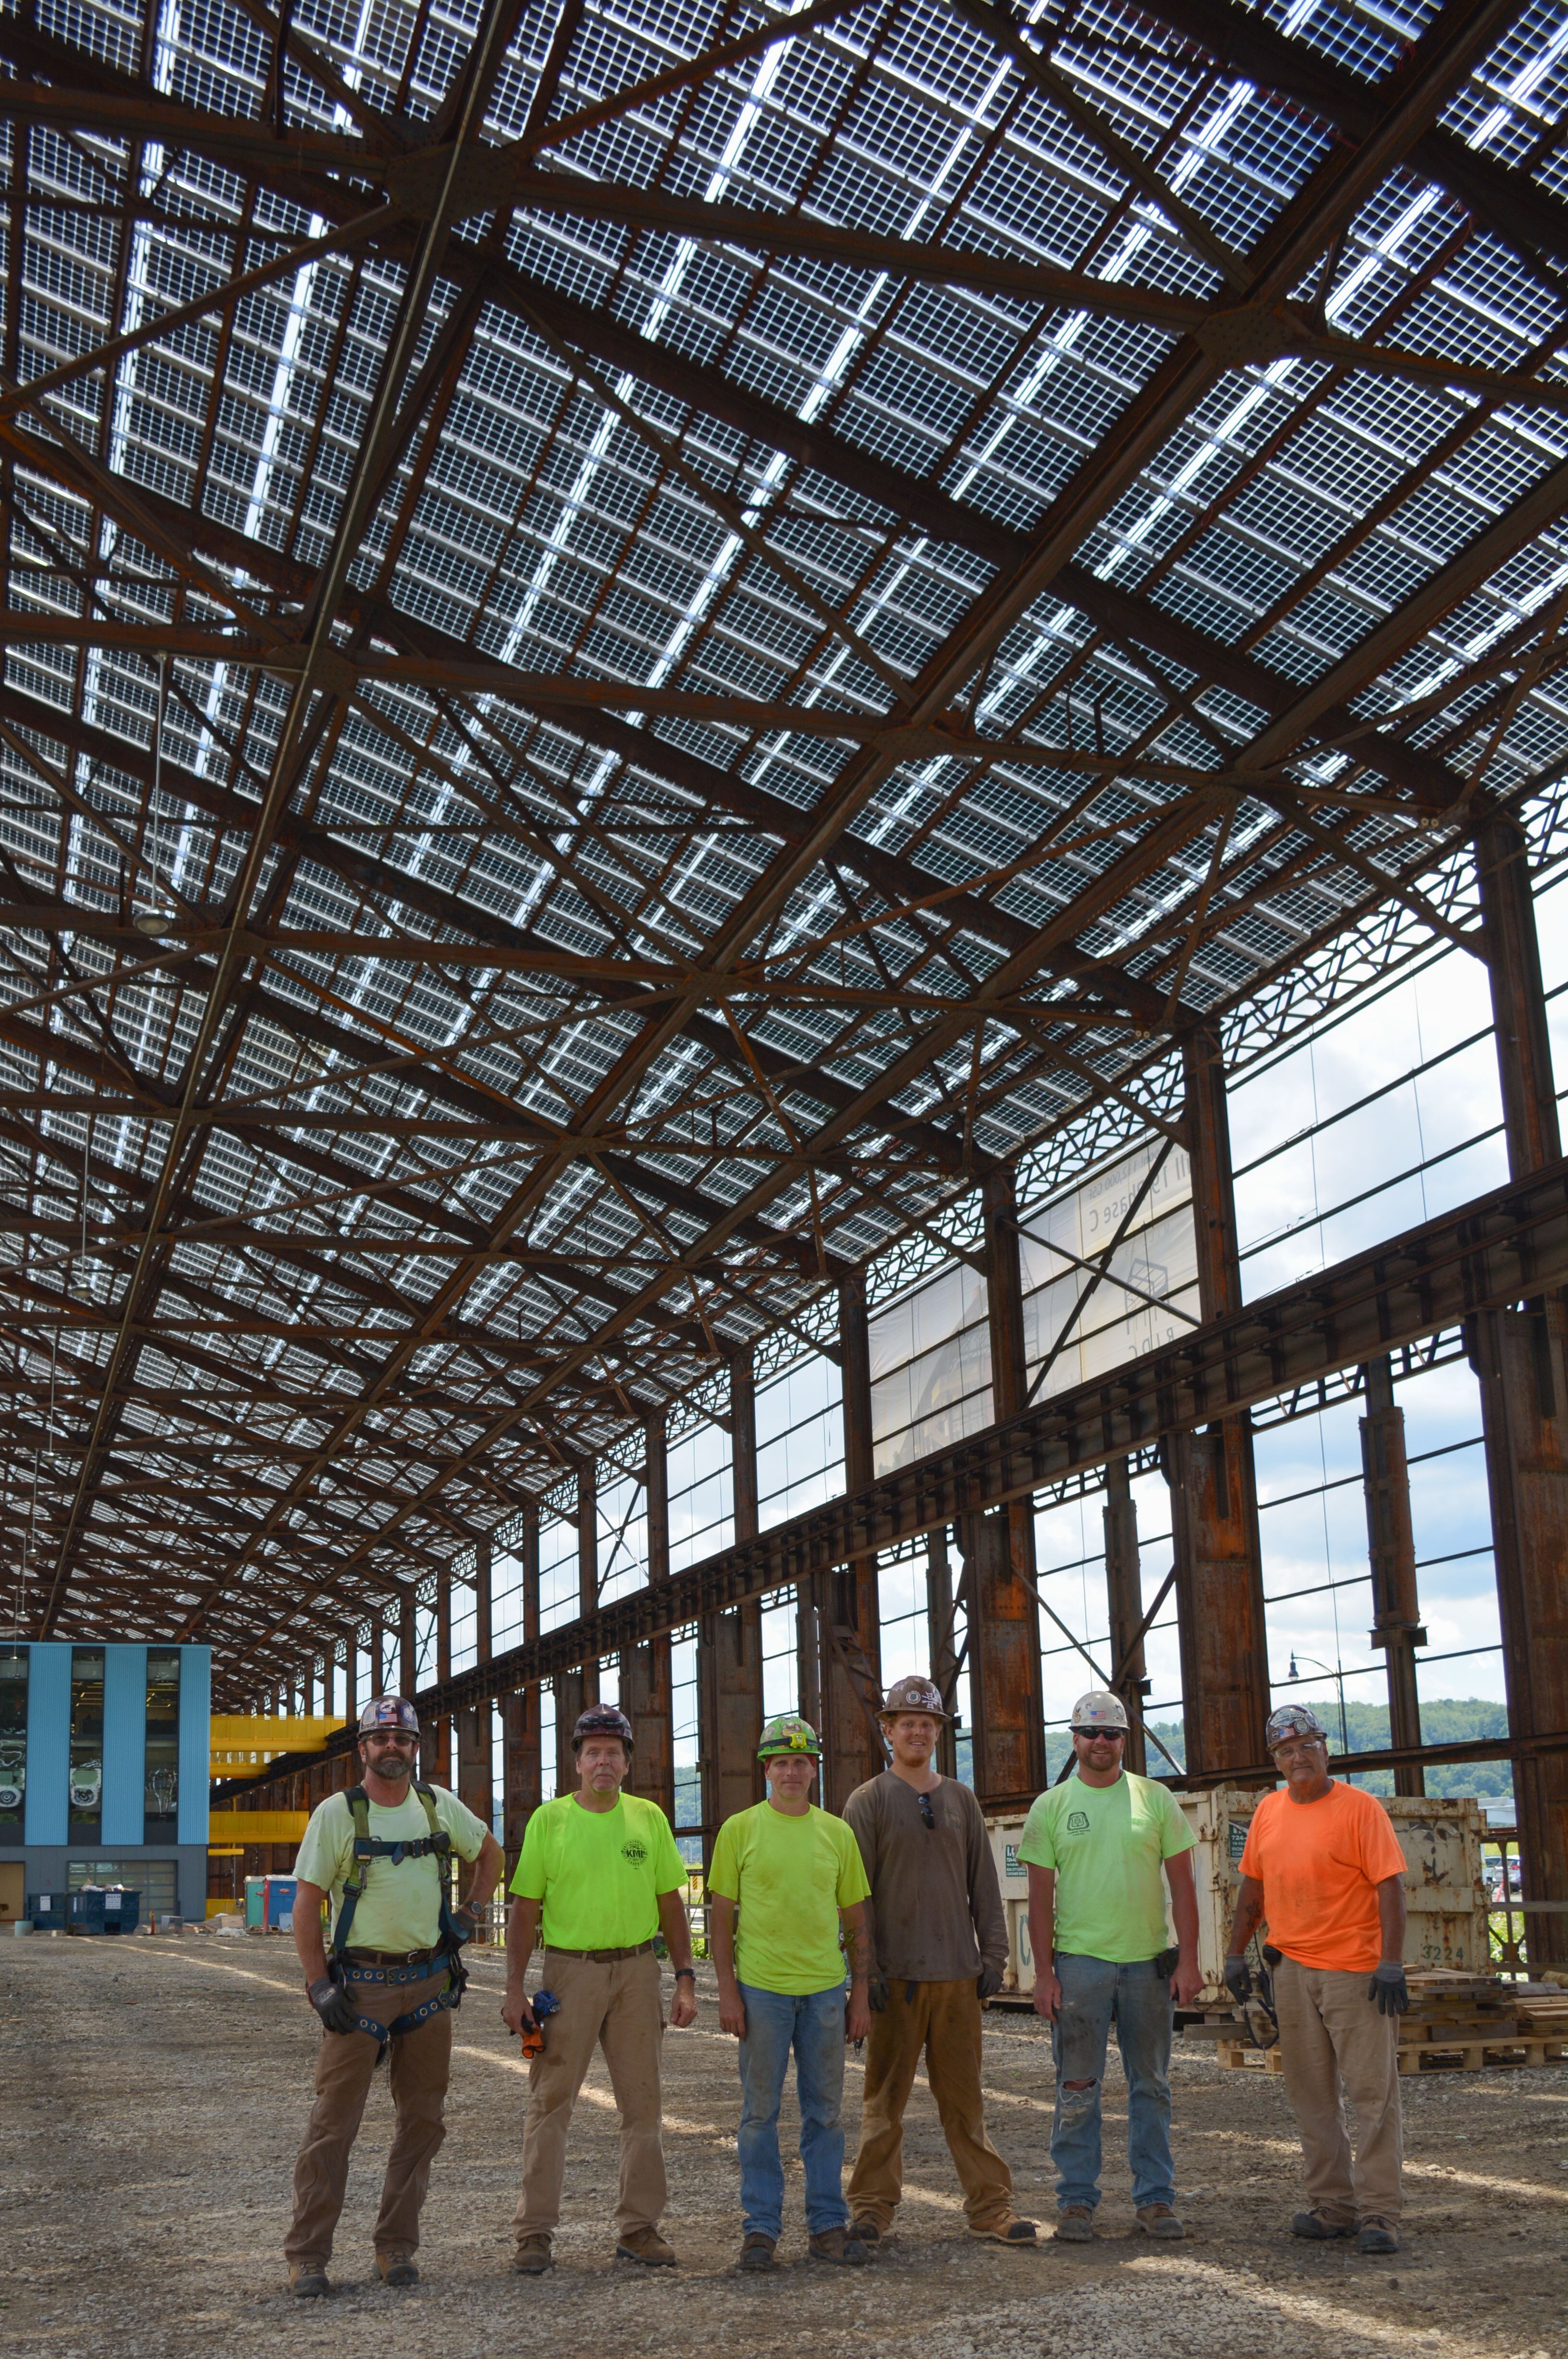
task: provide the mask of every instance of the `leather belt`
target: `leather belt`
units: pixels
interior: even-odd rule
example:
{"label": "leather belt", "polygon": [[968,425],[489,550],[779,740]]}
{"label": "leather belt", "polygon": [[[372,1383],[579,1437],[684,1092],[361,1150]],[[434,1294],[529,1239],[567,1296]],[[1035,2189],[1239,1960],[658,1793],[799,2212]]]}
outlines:
{"label": "leather belt", "polygon": [[628,1947],[585,1950],[570,1949],[552,1942],[545,1944],[547,1952],[560,1956],[604,1963],[618,1962],[650,1952],[654,1947],[652,1938],[639,1944]]}

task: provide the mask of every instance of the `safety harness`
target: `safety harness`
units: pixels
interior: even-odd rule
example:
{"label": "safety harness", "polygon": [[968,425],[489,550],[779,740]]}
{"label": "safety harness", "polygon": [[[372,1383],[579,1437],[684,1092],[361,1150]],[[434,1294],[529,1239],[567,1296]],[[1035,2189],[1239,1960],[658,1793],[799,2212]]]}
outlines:
{"label": "safety harness", "polygon": [[430,1856],[437,1860],[440,1904],[438,1955],[444,1957],[449,1977],[445,1988],[386,2025],[363,2014],[356,2016],[356,2027],[377,2040],[377,2067],[385,2060],[392,2039],[410,2032],[439,2013],[457,2009],[469,1977],[460,1957],[464,1936],[453,1921],[449,1906],[446,1866],[452,1849],[452,1836],[439,1823],[433,1790],[419,1781],[412,1787],[423,1807],[430,1829],[426,1836],[392,1842],[373,1840],[368,1830],[369,1797],[362,1785],[346,1792],[354,1830],[353,1875],[343,1884],[328,1968],[333,1981],[344,1986],[356,1983],[394,1986],[427,1979],[431,1969],[424,1963],[376,1968],[354,1962],[348,1956],[349,1937],[357,1906],[365,1889],[370,1862],[386,1857],[394,1863]]}

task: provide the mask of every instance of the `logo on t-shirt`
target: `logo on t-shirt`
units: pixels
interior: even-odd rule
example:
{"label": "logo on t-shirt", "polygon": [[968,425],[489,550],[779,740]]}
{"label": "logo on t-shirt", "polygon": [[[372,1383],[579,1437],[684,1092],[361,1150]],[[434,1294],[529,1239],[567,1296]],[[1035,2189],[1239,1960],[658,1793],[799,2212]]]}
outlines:
{"label": "logo on t-shirt", "polygon": [[1090,1822],[1087,1814],[1081,1810],[1075,1810],[1069,1813],[1066,1822],[1067,1831],[1073,1832],[1082,1832],[1089,1831]]}
{"label": "logo on t-shirt", "polygon": [[632,1837],[623,1844],[621,1856],[636,1869],[647,1864],[649,1854],[647,1846],[638,1839]]}

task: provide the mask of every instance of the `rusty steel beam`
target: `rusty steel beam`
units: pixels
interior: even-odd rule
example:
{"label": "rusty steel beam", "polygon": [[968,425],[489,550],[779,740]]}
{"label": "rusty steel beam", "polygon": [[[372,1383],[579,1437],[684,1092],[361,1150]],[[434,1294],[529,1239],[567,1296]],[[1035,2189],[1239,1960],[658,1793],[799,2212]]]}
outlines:
{"label": "rusty steel beam", "polygon": [[[1374,1618],[1369,1645],[1385,1652],[1392,1745],[1398,1749],[1419,1748],[1421,1742],[1416,1648],[1428,1643],[1421,1619],[1403,1412],[1395,1400],[1391,1360],[1385,1353],[1365,1364],[1364,1377],[1367,1413],[1359,1421]],[[1395,1770],[1396,1792],[1418,1797],[1425,1792],[1424,1774],[1417,1763]]]}
{"label": "rusty steel beam", "polygon": [[[1171,1486],[1186,1754],[1190,1767],[1217,1774],[1260,1756],[1269,1705],[1269,1664],[1252,1436],[1246,1416],[1226,1415],[1202,1430],[1181,1430],[1170,1438],[1166,1462]],[[1223,1064],[1218,1038],[1204,1031],[1184,1044],[1185,1123],[1191,1163],[1201,1314],[1206,1324],[1236,1314],[1242,1302]]]}
{"label": "rusty steel beam", "polygon": [[[1520,1738],[1568,1725],[1568,1295],[1560,1285],[1528,1288],[1523,1308],[1497,1304],[1482,1309],[1468,1330],[1472,1364],[1479,1379],[1510,1731]],[[1562,1150],[1550,1038],[1525,836],[1512,819],[1494,818],[1476,832],[1475,857],[1510,1175],[1520,1180],[1557,1168]],[[1553,1754],[1522,1765],[1515,1784],[1525,1883],[1536,1898],[1568,1905],[1568,1758]],[[1531,1963],[1568,1964],[1568,1915],[1557,1915],[1531,1934]]]}
{"label": "rusty steel beam", "polygon": [[[1045,1784],[1043,1695],[1032,1500],[1007,1501],[987,1514],[960,1518],[957,1534],[965,1562],[975,1786],[983,1796]],[[1019,1243],[1013,1173],[1009,1170],[987,1177],[982,1194],[993,1416],[999,1424],[1019,1414],[1028,1397]]]}
{"label": "rusty steel beam", "polygon": [[[621,1650],[622,1701],[634,1730],[634,1751],[629,1788],[658,1804],[675,1823],[675,1791],[671,1641],[669,1632],[658,1632]],[[644,1423],[644,1489],[648,1579],[656,1588],[669,1580],[670,1571],[667,1418],[660,1411]]]}
{"label": "rusty steel beam", "polygon": [[1102,1514],[1107,1594],[1109,1647],[1115,1688],[1128,1711],[1129,1731],[1125,1748],[1126,1767],[1138,1776],[1147,1772],[1142,1702],[1149,1690],[1142,1627],[1145,1619],[1136,1504],[1131,1495],[1129,1462],[1125,1455],[1106,1461],[1106,1503]]}

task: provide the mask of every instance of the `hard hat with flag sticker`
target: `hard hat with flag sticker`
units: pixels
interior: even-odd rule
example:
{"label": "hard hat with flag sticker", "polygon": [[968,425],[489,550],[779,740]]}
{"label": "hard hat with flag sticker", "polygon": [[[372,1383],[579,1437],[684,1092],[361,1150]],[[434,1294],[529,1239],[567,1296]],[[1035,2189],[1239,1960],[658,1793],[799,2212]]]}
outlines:
{"label": "hard hat with flag sticker", "polygon": [[371,1699],[360,1712],[357,1726],[359,1734],[408,1733],[418,1736],[420,1733],[418,1712],[412,1702],[399,1696],[388,1694]]}
{"label": "hard hat with flag sticker", "polygon": [[800,1755],[820,1757],[821,1745],[816,1732],[809,1722],[796,1714],[780,1714],[768,1719],[762,1729],[757,1748],[757,1758],[764,1759],[779,1756]]}
{"label": "hard hat with flag sticker", "polygon": [[945,1709],[940,1690],[931,1680],[917,1675],[908,1675],[892,1683],[878,1712],[878,1719],[888,1720],[902,1714],[922,1714],[944,1722],[952,1716]]}
{"label": "hard hat with flag sticker", "polygon": [[1116,1734],[1127,1733],[1129,1724],[1125,1706],[1118,1697],[1105,1690],[1090,1690],[1079,1697],[1073,1709],[1070,1724],[1073,1733],[1090,1734]]}
{"label": "hard hat with flag sticker", "polygon": [[1266,1724],[1266,1745],[1271,1751],[1295,1735],[1326,1740],[1327,1731],[1310,1705],[1292,1703],[1280,1707],[1271,1713]]}

